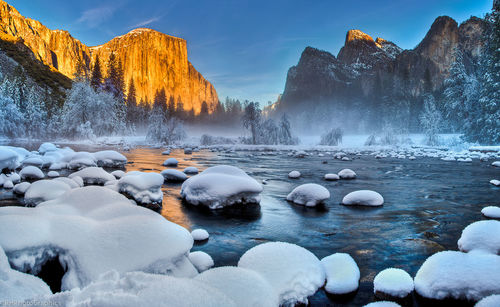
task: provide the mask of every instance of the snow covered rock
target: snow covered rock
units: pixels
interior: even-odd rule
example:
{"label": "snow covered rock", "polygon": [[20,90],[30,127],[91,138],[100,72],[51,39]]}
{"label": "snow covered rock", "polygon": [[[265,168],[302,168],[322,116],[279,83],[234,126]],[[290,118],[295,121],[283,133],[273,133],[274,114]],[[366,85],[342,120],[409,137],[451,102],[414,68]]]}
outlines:
{"label": "snow covered rock", "polygon": [[198,174],[199,172],[197,168],[192,166],[188,167],[186,167],[183,171],[184,173],[189,175]]}
{"label": "snow covered rock", "polygon": [[176,167],[178,164],[178,160],[174,158],[168,158],[170,159],[166,159],[163,163],[164,166],[169,166]]}
{"label": "snow covered rock", "polygon": [[325,273],[322,264],[316,256],[307,250],[297,245],[283,242],[270,242],[255,246],[243,254],[238,263],[238,267],[249,269],[258,273],[269,282],[278,296],[280,305],[291,305],[295,303],[303,303],[307,304],[307,298],[315,293],[319,288],[323,286],[325,279]]}
{"label": "snow covered rock", "polygon": [[325,174],[324,176],[324,180],[331,181],[335,181],[340,179],[340,178],[337,174],[329,173],[330,174]]}
{"label": "snow covered rock", "polygon": [[71,188],[75,188],[82,187],[83,185],[83,181],[81,185],[77,181],[73,180],[76,178],[80,178],[81,181],[81,178],[77,176],[76,176],[72,178],[64,177],[58,177],[51,180],[58,181],[60,181],[65,183],[71,187]]}
{"label": "snow covered rock", "polygon": [[345,196],[342,201],[342,205],[347,205],[368,206],[382,206],[384,202],[383,197],[378,193],[374,191],[368,190],[360,190],[349,193]]}
{"label": "snow covered rock", "polygon": [[338,175],[340,178],[341,179],[355,179],[356,177],[356,173],[350,169],[344,169],[340,171],[339,171]]}
{"label": "snow covered rock", "polygon": [[54,180],[40,180],[31,184],[26,191],[24,195],[25,204],[29,206],[35,206],[42,202],[54,199],[59,197],[71,189],[71,186],[66,183],[62,181]]}
{"label": "snow covered rock", "polygon": [[94,158],[96,162],[97,166],[104,167],[123,167],[127,162],[127,158],[123,155],[116,151],[112,150],[103,150],[105,151],[100,151],[93,153]]}
{"label": "snow covered rock", "polygon": [[66,271],[62,279],[62,289],[66,290],[87,285],[106,271],[115,270],[119,272],[140,271],[186,277],[192,277],[198,273],[187,257],[194,241],[188,231],[182,227],[168,221],[160,215],[148,209],[136,205],[120,194],[103,187],[89,186],[70,190],[58,198],[50,201],[44,202],[33,208],[27,207],[0,207],[0,244],[4,249],[14,269],[37,274],[48,259],[58,257]]}
{"label": "snow covered rock", "polygon": [[329,293],[337,295],[347,294],[356,291],[359,285],[360,273],[359,269],[355,261],[349,254],[343,253],[336,253],[320,260],[326,273],[326,281],[325,290]]}
{"label": "snow covered rock", "polygon": [[375,276],[374,281],[374,292],[377,297],[385,298],[385,296],[389,296],[395,298],[404,298],[408,296],[414,289],[414,283],[412,277],[405,271],[401,269],[393,268],[389,268],[380,272]]}
{"label": "snow covered rock", "polygon": [[292,171],[288,174],[288,177],[292,179],[296,179],[300,177],[301,175],[302,174],[298,171],[294,171],[296,170]]}
{"label": "snow covered rock", "polygon": [[128,195],[140,204],[161,204],[163,199],[163,194],[161,187],[164,181],[164,177],[157,173],[148,173],[136,171],[125,173],[125,175],[118,182],[118,188],[120,192]]}
{"label": "snow covered rock", "polygon": [[34,276],[11,269],[7,256],[0,245],[0,304],[4,304],[10,301],[17,301],[21,303],[23,301],[41,295],[50,295],[52,293],[48,285],[42,280]]}
{"label": "snow covered rock", "polygon": [[491,165],[495,167],[500,167],[500,161],[494,161],[494,163],[493,161]]}
{"label": "snow covered rock", "polygon": [[195,205],[204,205],[212,209],[218,209],[238,203],[260,203],[260,194],[263,189],[261,185],[242,170],[236,167],[227,165],[220,165],[208,168],[199,174],[187,179],[183,184],[181,188],[181,196],[189,203]]}
{"label": "snow covered rock", "polygon": [[56,171],[49,171],[47,174],[48,177],[51,178],[59,177],[59,173]]}
{"label": "snow covered rock", "polygon": [[494,180],[490,180],[490,184],[492,184],[496,186],[500,186],[500,180],[492,179]]}
{"label": "snow covered rock", "polygon": [[95,160],[94,155],[88,152],[77,152],[72,155],[70,160],[67,165],[69,169],[81,169],[87,167],[96,167],[97,165]]}
{"label": "snow covered rock", "polygon": [[56,151],[58,150],[57,146],[51,143],[47,142],[41,144],[38,149],[38,152],[43,155],[44,154],[48,152]]}
{"label": "snow covered rock", "polygon": [[200,241],[207,240],[209,237],[209,233],[204,229],[196,229],[191,232],[191,234],[192,236],[195,241]]}
{"label": "snow covered rock", "polygon": [[25,159],[21,162],[21,163],[23,167],[28,166],[35,166],[40,168],[44,165],[44,161],[39,157],[29,157]]}
{"label": "snow covered rock", "polygon": [[364,307],[400,307],[400,305],[394,302],[390,301],[376,301],[378,302],[373,302],[363,306]]}
{"label": "snow covered rock", "polygon": [[500,256],[476,251],[465,253],[454,251],[443,251],[430,256],[422,265],[418,271],[414,279],[415,291],[423,297],[434,299],[443,299],[447,298],[477,300],[492,294],[500,293]]}
{"label": "snow covered rock", "polygon": [[19,174],[23,180],[36,180],[41,179],[45,177],[43,173],[38,167],[34,166],[26,166],[21,170]]}
{"label": "snow covered rock", "polygon": [[465,253],[473,250],[480,250],[494,254],[500,254],[500,221],[492,220],[484,220],[482,221],[475,222],[469,225],[462,231],[462,235],[458,241],[458,248]]}
{"label": "snow covered rock", "polygon": [[8,179],[4,181],[3,186],[4,189],[12,189],[14,186],[13,182],[10,180]]}
{"label": "snow covered rock", "polygon": [[0,148],[0,172],[4,169],[15,170],[18,164],[18,157],[17,153],[7,148],[1,147]]}
{"label": "snow covered rock", "polygon": [[184,154],[192,154],[193,151],[192,148],[187,147],[185,148],[184,149]]}
{"label": "snow covered rock", "polygon": [[496,307],[500,306],[500,294],[495,294],[497,295],[491,295],[484,298],[479,301],[474,307]]}
{"label": "snow covered rock", "polygon": [[175,169],[166,169],[160,172],[166,182],[182,182],[188,179],[187,175],[185,173]]}
{"label": "snow covered rock", "polygon": [[170,153],[170,150],[166,150],[162,152],[162,155],[170,155],[171,151]]}
{"label": "snow covered rock", "polygon": [[290,193],[287,196],[287,200],[299,205],[303,205],[309,207],[313,207],[321,203],[330,198],[330,194],[328,190],[324,187],[320,185],[312,183],[304,184],[297,187]]}
{"label": "snow covered rock", "polygon": [[197,276],[194,279],[205,283],[219,290],[224,293],[234,301],[239,307],[267,307],[278,306],[278,297],[271,286],[268,281],[259,274],[251,270],[238,267],[225,266],[227,267],[220,267],[208,270]]}
{"label": "snow covered rock", "polygon": [[233,300],[217,289],[203,282],[188,278],[183,278],[139,272],[129,272],[120,274],[115,271],[109,271],[101,276],[95,281],[82,288],[77,288],[43,297],[41,306],[71,306],[108,307],[169,306],[197,306],[218,307],[222,306],[237,307]]}
{"label": "snow covered rock", "polygon": [[189,259],[191,262],[200,273],[205,271],[213,267],[214,266],[214,262],[211,256],[208,254],[204,252],[200,251],[197,251],[189,253]]}
{"label": "snow covered rock", "polygon": [[117,179],[118,179],[122,178],[125,174],[125,172],[121,170],[116,170],[112,172],[111,171],[111,175],[112,175]]}
{"label": "snow covered rock", "polygon": [[16,194],[20,195],[24,195],[26,191],[30,186],[31,184],[28,182],[22,182],[20,183],[15,185],[13,189],[13,192]]}
{"label": "snow covered rock", "polygon": [[115,180],[115,177],[107,172],[101,167],[87,167],[80,170],[69,175],[69,178],[73,178],[77,176],[82,178],[85,184],[90,185],[95,184],[100,185],[104,185],[108,181]]}
{"label": "snow covered rock", "polygon": [[481,212],[484,216],[489,218],[500,219],[500,207],[494,206],[487,206],[481,210]]}

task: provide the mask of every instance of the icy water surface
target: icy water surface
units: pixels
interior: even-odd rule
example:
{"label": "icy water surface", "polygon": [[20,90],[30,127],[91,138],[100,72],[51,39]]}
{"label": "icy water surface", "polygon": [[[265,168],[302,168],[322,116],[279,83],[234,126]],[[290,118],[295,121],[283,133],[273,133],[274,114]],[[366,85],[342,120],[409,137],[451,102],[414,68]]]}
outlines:
{"label": "icy water surface", "polygon": [[[266,178],[260,206],[252,206],[245,210],[208,212],[199,208],[182,204],[179,195],[181,184],[165,184],[163,188],[165,195],[161,212],[164,217],[189,229],[204,228],[210,233],[209,241],[194,246],[193,250],[205,251],[213,257],[216,266],[235,265],[246,250],[260,243],[271,241],[283,241],[297,244],[311,251],[320,259],[337,252],[349,253],[356,261],[361,271],[360,289],[354,296],[341,298],[328,296],[321,290],[309,299],[312,306],[360,306],[375,300],[373,296],[373,279],[377,272],[389,267],[402,268],[413,276],[426,258],[436,252],[447,249],[457,250],[457,242],[463,228],[475,221],[482,219],[480,211],[486,205],[500,205],[500,188],[489,185],[489,180],[498,177],[499,171],[486,162],[475,161],[471,163],[447,162],[432,158],[419,158],[413,161],[393,158],[377,159],[371,156],[360,156],[351,161],[342,161],[315,155],[304,158],[289,157],[286,153],[260,152],[241,152],[215,153],[204,150],[186,156],[182,150],[173,150],[171,155],[163,157],[161,149],[138,148],[122,153],[128,157],[127,171],[136,170],[158,172],[166,168],[160,164],[167,158],[174,157],[180,161],[177,169],[181,170],[188,166],[195,166],[201,171],[211,165],[228,164],[240,167],[260,182]],[[326,187],[331,193],[331,197],[322,208],[306,208],[288,203],[284,198],[296,186],[305,183],[317,183]],[[383,195],[386,204],[380,208],[353,208],[340,205],[341,200],[347,193],[362,189],[372,189]],[[324,181],[323,176],[327,173],[336,173],[344,168],[352,168],[358,175],[356,180]],[[299,170],[303,176],[298,179],[288,179],[287,174],[292,170]],[[4,191],[0,198],[1,205],[14,204],[16,200],[6,200],[7,195]],[[426,305],[414,299],[413,306]]]}

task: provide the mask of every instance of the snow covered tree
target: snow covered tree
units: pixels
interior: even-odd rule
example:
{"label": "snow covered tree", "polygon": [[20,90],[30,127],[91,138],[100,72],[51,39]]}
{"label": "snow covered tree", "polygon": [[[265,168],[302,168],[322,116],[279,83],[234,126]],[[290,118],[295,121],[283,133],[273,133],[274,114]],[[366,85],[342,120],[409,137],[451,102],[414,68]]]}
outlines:
{"label": "snow covered tree", "polygon": [[438,134],[441,128],[442,116],[440,112],[436,107],[435,98],[431,94],[427,94],[424,100],[424,108],[422,113],[420,117],[420,121],[425,133],[426,137],[426,144],[431,146],[435,146],[439,144],[439,136]]}
{"label": "snow covered tree", "polygon": [[165,145],[173,144],[180,141],[186,137],[182,122],[174,117],[169,118],[165,117],[161,109],[161,107],[157,106],[151,112],[149,119],[149,123],[146,138],[148,141],[156,143],[167,144]]}
{"label": "snow covered tree", "polygon": [[11,84],[8,79],[4,79],[0,86],[0,135],[8,137],[18,137],[23,135],[24,133],[23,129],[24,125],[24,117],[12,98],[8,94],[11,90]]}
{"label": "snow covered tree", "polygon": [[280,138],[280,132],[279,128],[276,124],[273,119],[268,119],[257,126],[259,127],[258,131],[257,144],[259,144],[274,145],[279,144]]}
{"label": "snow covered tree", "polygon": [[47,124],[47,114],[46,110],[40,94],[35,87],[31,87],[27,95],[25,104],[25,108],[23,112],[25,127],[26,134],[31,138],[39,138],[45,136]]}
{"label": "snow covered tree", "polygon": [[321,138],[320,145],[335,146],[336,146],[342,143],[343,133],[342,129],[338,127],[339,128],[333,128],[325,134],[321,136]]}
{"label": "snow covered tree", "polygon": [[286,113],[283,113],[283,114],[280,119],[279,126],[279,144],[290,145],[294,145],[298,143],[297,139],[293,138],[291,130],[291,125],[288,117]]}
{"label": "snow covered tree", "polygon": [[129,82],[129,86],[127,94],[126,105],[127,114],[126,119],[128,125],[131,125],[138,122],[137,119],[138,108],[136,96],[136,92],[134,84],[132,78],[131,78]]}
{"label": "snow covered tree", "polygon": [[92,71],[91,75],[90,84],[95,90],[99,89],[102,85],[103,80],[101,67],[100,66],[100,61],[98,56],[96,56],[95,62]]}
{"label": "snow covered tree", "polygon": [[242,119],[243,127],[250,130],[252,136],[251,143],[253,144],[257,144],[258,132],[261,121],[261,111],[259,107],[259,102],[246,102],[244,112]]}

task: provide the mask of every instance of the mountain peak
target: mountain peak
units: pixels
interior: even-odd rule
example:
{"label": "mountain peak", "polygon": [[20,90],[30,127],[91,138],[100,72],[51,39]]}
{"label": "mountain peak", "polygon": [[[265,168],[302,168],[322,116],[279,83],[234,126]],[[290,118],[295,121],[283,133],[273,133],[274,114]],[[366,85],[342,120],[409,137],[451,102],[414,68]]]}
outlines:
{"label": "mountain peak", "polygon": [[364,41],[372,43],[375,43],[372,37],[369,35],[361,31],[356,29],[352,29],[347,32],[346,37],[345,44],[347,44],[354,41]]}

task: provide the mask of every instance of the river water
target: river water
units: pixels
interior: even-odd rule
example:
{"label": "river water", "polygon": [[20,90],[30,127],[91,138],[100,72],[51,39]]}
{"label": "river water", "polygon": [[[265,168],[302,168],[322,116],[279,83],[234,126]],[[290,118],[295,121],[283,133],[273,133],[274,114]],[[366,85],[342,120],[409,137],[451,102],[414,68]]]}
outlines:
{"label": "river water", "polygon": [[[447,162],[432,158],[419,158],[413,161],[393,158],[377,159],[370,155],[357,156],[351,161],[342,161],[315,155],[304,158],[294,158],[283,152],[211,152],[206,149],[186,156],[182,150],[173,150],[170,156],[161,155],[162,149],[137,148],[122,153],[130,160],[125,171],[137,170],[158,172],[166,168],[161,165],[166,158],[173,157],[179,160],[178,170],[193,165],[201,171],[209,166],[227,164],[239,167],[260,182],[266,178],[260,206],[251,206],[246,209],[214,212],[183,204],[179,197],[181,184],[165,184],[163,206],[158,211],[167,219],[189,229],[204,228],[211,234],[209,240],[202,244],[195,244],[192,250],[200,250],[212,255],[216,266],[235,265],[246,250],[260,243],[271,241],[283,241],[297,244],[309,250],[320,258],[339,252],[349,253],[356,261],[361,271],[360,287],[357,293],[348,297],[330,297],[322,289],[309,299],[312,306],[360,306],[375,300],[373,296],[373,278],[380,271],[389,267],[402,268],[413,276],[427,257],[440,250],[457,250],[457,242],[463,228],[475,221],[483,219],[480,212],[484,206],[500,204],[500,189],[488,183],[498,176],[498,169],[491,167],[490,162],[475,161],[471,163]],[[305,183],[317,183],[327,187],[332,197],[320,208],[307,208],[291,204],[285,200],[287,194],[296,186]],[[341,200],[347,193],[361,189],[368,189],[378,191],[385,199],[384,206],[379,208],[353,208],[340,205]],[[323,176],[327,173],[336,173],[344,168],[353,169],[358,175],[356,180],[324,181]],[[0,190],[0,205],[12,205],[20,202],[9,192]],[[298,179],[288,179],[287,174],[292,170],[299,170],[303,175]],[[420,306],[427,305],[415,300],[406,303]]]}

